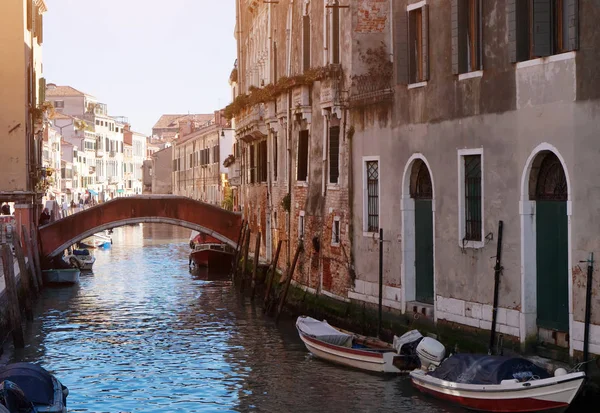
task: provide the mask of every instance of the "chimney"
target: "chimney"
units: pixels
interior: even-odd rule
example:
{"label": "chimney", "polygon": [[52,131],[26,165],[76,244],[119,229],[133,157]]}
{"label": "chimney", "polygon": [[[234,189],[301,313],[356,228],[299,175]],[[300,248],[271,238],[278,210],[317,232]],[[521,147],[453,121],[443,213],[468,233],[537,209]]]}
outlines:
{"label": "chimney", "polygon": [[57,85],[53,83],[49,83],[46,85],[46,89],[48,90],[52,90],[57,88]]}

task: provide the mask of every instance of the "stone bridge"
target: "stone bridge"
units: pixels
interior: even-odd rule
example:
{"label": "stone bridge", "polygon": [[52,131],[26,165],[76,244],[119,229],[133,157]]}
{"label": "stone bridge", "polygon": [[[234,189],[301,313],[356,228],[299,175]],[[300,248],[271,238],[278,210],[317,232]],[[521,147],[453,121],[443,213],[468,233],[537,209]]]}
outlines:
{"label": "stone bridge", "polygon": [[102,204],[84,210],[39,228],[39,234],[41,253],[44,258],[49,258],[60,254],[68,247],[98,232],[108,229],[130,224],[145,223],[163,223],[176,225],[210,235],[217,239],[235,247],[238,238],[242,223],[241,215],[225,210],[221,208],[185,197],[169,195],[147,195],[140,196],[117,198]]}

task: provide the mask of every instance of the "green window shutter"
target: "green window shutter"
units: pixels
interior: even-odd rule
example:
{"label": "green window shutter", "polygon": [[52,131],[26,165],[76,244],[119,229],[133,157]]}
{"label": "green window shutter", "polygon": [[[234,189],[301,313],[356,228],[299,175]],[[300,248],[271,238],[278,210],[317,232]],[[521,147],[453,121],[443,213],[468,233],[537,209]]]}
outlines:
{"label": "green window shutter", "polygon": [[[396,70],[397,84],[408,84],[408,13],[403,9],[394,12],[394,57],[396,65]],[[399,8],[400,6],[400,2],[396,2]]]}
{"label": "green window shutter", "polygon": [[542,57],[551,55],[553,50],[552,31],[553,33],[552,9],[553,5],[551,0],[533,0],[533,53],[535,57]]}
{"label": "green window shutter", "polygon": [[579,47],[579,0],[566,0],[565,5],[568,21],[568,27],[564,30],[568,30],[568,42],[567,46],[568,50],[577,50]]}
{"label": "green window shutter", "polygon": [[429,57],[428,50],[429,52],[428,36],[429,32],[428,25],[429,16],[428,11],[428,5],[424,5],[422,8],[422,20],[421,24],[422,34],[421,32],[422,40],[422,53],[423,81],[428,80],[429,78]]}

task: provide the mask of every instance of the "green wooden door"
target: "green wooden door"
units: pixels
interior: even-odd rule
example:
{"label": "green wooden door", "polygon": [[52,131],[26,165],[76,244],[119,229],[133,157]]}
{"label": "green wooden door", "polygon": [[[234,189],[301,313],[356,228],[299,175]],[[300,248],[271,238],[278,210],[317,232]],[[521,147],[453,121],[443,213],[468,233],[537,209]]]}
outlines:
{"label": "green wooden door", "polygon": [[537,291],[537,323],[538,327],[566,332],[569,330],[568,289],[568,279],[569,275],[568,262],[568,228],[567,203],[563,201],[536,201],[536,233]]}
{"label": "green wooden door", "polygon": [[418,302],[433,304],[434,286],[433,243],[433,223],[432,200],[427,200],[415,199],[415,244],[416,298]]}

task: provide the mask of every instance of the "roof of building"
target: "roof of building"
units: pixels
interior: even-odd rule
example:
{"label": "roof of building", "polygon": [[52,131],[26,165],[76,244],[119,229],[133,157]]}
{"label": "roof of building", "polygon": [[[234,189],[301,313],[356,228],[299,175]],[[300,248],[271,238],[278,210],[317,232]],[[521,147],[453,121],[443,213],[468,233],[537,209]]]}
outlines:
{"label": "roof of building", "polygon": [[63,97],[84,96],[91,96],[76,89],[70,86],[60,86],[53,84],[48,84],[46,90],[46,97]]}
{"label": "roof of building", "polygon": [[162,115],[153,127],[153,129],[178,128],[181,121],[190,119],[196,122],[201,122],[201,123],[209,121],[214,117],[214,114],[166,114]]}

